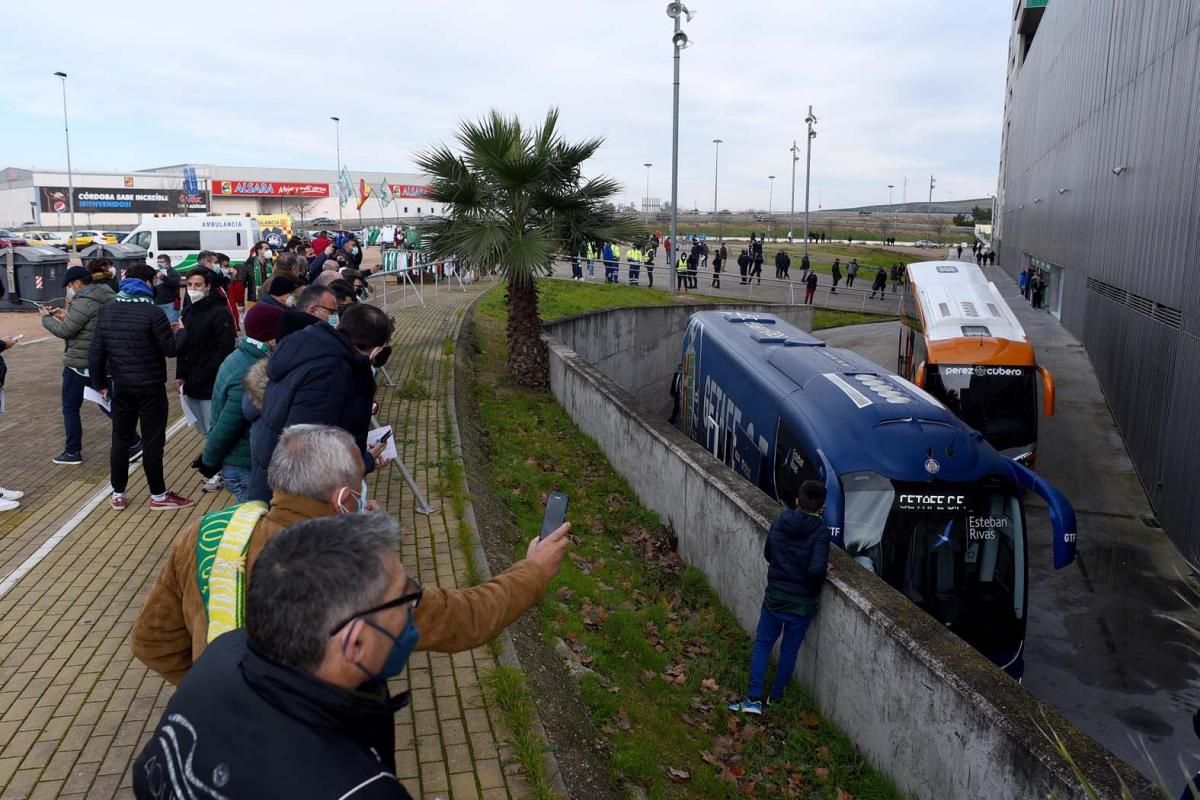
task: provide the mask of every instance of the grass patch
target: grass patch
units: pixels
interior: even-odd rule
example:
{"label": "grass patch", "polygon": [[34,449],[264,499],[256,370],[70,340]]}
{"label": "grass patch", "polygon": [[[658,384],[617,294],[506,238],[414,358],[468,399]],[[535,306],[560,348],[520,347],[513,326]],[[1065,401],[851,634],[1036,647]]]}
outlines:
{"label": "grass patch", "polygon": [[483,687],[489,701],[499,709],[506,728],[512,732],[511,742],[515,760],[523,767],[525,779],[531,789],[530,797],[536,800],[552,800],[555,796],[551,791],[545,767],[544,756],[545,743],[534,730],[536,719],[532,700],[522,671],[511,667],[499,666],[482,677]]}
{"label": "grass patch", "polygon": [[[478,348],[472,394],[478,403],[481,428],[487,432],[487,481],[494,496],[505,506],[514,523],[513,558],[521,557],[527,536],[539,527],[546,495],[557,488],[570,494],[573,547],[541,606],[538,624],[547,643],[561,638],[589,672],[580,681],[583,711],[606,742],[612,766],[622,778],[645,788],[649,798],[727,798],[746,794],[838,798],[840,789],[861,800],[880,800],[901,797],[889,780],[869,767],[848,739],[819,716],[803,690],[794,686],[768,717],[750,724],[726,711],[725,704],[745,692],[751,641],[697,570],[683,566],[674,552],[672,532],[638,502],[627,482],[611,468],[597,444],[581,433],[551,395],[518,389],[506,381],[503,292],[497,289],[477,306],[475,332]],[[647,290],[560,283],[542,294],[544,319],[585,311],[581,289],[600,290],[588,293],[600,306],[646,304]]]}
{"label": "grass patch", "polygon": [[400,387],[396,391],[397,396],[404,400],[417,401],[429,400],[430,396],[429,389],[425,383],[415,378],[410,378]]}
{"label": "grass patch", "polygon": [[[543,320],[547,321],[590,311],[608,308],[640,306],[669,305],[678,303],[674,293],[660,290],[614,284],[578,282],[547,279],[539,279],[538,284],[538,305]],[[504,286],[489,291],[477,306],[477,313],[494,319],[506,317]],[[663,270],[658,269],[658,273],[666,274]]]}
{"label": "grass patch", "polygon": [[831,309],[814,309],[812,330],[817,330],[852,325],[891,321],[899,318],[894,315],[877,314],[871,313],[847,311]]}

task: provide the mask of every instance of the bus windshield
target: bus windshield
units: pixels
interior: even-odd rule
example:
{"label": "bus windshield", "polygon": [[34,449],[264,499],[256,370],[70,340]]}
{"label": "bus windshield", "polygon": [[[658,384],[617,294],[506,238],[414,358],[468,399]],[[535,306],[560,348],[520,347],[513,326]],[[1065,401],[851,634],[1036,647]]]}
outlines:
{"label": "bus windshield", "polygon": [[1031,447],[1037,439],[1037,387],[1036,368],[1027,366],[960,365],[930,365],[926,375],[926,390],[941,401],[958,417],[981,433],[998,450]]}
{"label": "bus windshield", "polygon": [[846,551],[982,653],[1003,667],[1016,657],[1024,634],[1025,546],[1020,499],[1002,487],[937,483],[904,484],[874,473],[855,473],[842,476],[845,500],[844,539]]}

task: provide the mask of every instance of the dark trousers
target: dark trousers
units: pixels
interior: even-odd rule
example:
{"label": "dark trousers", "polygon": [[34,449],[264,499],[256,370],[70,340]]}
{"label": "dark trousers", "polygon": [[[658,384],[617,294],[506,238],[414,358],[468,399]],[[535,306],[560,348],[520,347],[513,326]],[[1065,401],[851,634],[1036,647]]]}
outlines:
{"label": "dark trousers", "polygon": [[849,273],[846,277],[846,283],[847,287],[853,286],[855,279],[856,275],[853,273]]}
{"label": "dark trousers", "polygon": [[805,304],[812,304],[815,293],[815,288],[806,288],[805,297]]}
{"label": "dark trousers", "polygon": [[677,271],[677,291],[683,288],[688,285],[688,281],[686,272],[681,272]]}
{"label": "dark trousers", "polygon": [[653,289],[654,283],[654,271],[652,265],[647,265],[645,269],[648,281],[648,286]]}
{"label": "dark trousers", "polygon": [[136,439],[136,428],[140,422],[143,439],[143,467],[151,495],[162,495],[166,490],[163,463],[168,412],[167,396],[163,385],[119,388],[112,396],[113,418],[113,432],[110,459],[111,481],[114,493],[125,493],[128,482],[130,448]]}
{"label": "dark trousers", "polygon": [[713,272],[711,283],[711,286],[715,288],[720,288],[720,270],[718,269]]}
{"label": "dark trousers", "polygon": [[[64,419],[65,439],[64,453],[81,454],[83,432],[81,418],[84,390],[89,384],[89,379],[82,376],[70,368],[64,367],[62,385],[62,411]],[[131,447],[140,446],[140,439],[135,435]],[[101,406],[98,406],[103,413],[111,419],[112,415]]]}

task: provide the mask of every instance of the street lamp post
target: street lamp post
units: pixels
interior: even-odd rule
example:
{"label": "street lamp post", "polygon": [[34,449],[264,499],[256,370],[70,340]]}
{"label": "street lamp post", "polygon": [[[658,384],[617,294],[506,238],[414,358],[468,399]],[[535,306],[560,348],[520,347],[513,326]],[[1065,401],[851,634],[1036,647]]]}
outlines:
{"label": "street lamp post", "polygon": [[776,175],[769,175],[769,202],[768,207],[767,230],[768,235],[770,234],[772,229],[773,207],[773,183],[775,179]]}
{"label": "street lamp post", "polygon": [[798,155],[798,147],[794,139],[790,152],[791,152],[793,157],[792,162],[791,191],[790,219],[789,224],[788,238],[790,243],[793,237],[795,224],[795,194],[796,162],[799,160]]}
{"label": "street lamp post", "polygon": [[646,168],[646,191],[643,202],[643,207],[647,226],[649,226],[649,209],[650,173],[650,169],[654,164],[647,162],[642,165]]}
{"label": "street lamp post", "polygon": [[678,154],[680,85],[680,52],[688,46],[688,37],[682,30],[682,22],[681,17],[685,16],[690,23],[693,14],[682,2],[672,2],[667,5],[666,14],[674,21],[674,32],[672,37],[674,66],[673,95],[672,158],[671,197],[671,233],[670,238],[673,256],[677,258],[679,250],[678,235]]}
{"label": "street lamp post", "polygon": [[812,129],[817,120],[810,104],[808,114],[804,121],[807,123],[806,162],[805,206],[804,241],[804,255],[808,256],[809,226],[809,207],[811,160],[811,142],[817,133]]}
{"label": "street lamp post", "polygon": [[64,130],[66,142],[66,146],[68,181],[68,196],[70,215],[70,224],[71,232],[68,242],[73,244],[76,232],[75,223],[75,207],[73,185],[73,174],[71,160],[67,106],[66,91],[66,80],[68,76],[65,72],[59,71],[53,75],[60,78],[62,83],[63,104],[64,110]]}
{"label": "street lamp post", "polygon": [[891,206],[893,202],[893,191],[894,187],[893,183],[888,185],[889,193],[889,206]]}
{"label": "street lamp post", "polygon": [[344,228],[343,215],[343,202],[341,188],[340,139],[340,118],[336,116],[331,116],[330,119],[335,122],[335,133],[337,164],[337,170],[335,176],[335,184],[338,188],[339,219],[339,229]]}
{"label": "street lamp post", "polygon": [[722,239],[723,231],[722,219],[718,210],[718,176],[719,154],[719,145],[724,141],[718,138],[712,140],[715,146],[714,159],[714,189],[713,214],[717,217],[718,223],[718,239]]}

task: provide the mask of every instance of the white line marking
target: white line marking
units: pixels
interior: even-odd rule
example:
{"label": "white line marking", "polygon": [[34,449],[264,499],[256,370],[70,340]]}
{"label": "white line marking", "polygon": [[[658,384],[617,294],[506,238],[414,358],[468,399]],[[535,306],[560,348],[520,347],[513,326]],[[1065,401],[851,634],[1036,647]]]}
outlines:
{"label": "white line marking", "polygon": [[[23,577],[31,571],[96,508],[111,495],[111,485],[102,489],[92,497],[67,521],[12,572],[0,582],[0,597],[2,597],[16,585]],[[166,440],[169,441],[171,437],[185,426],[186,422],[182,417],[166,431]]]}

